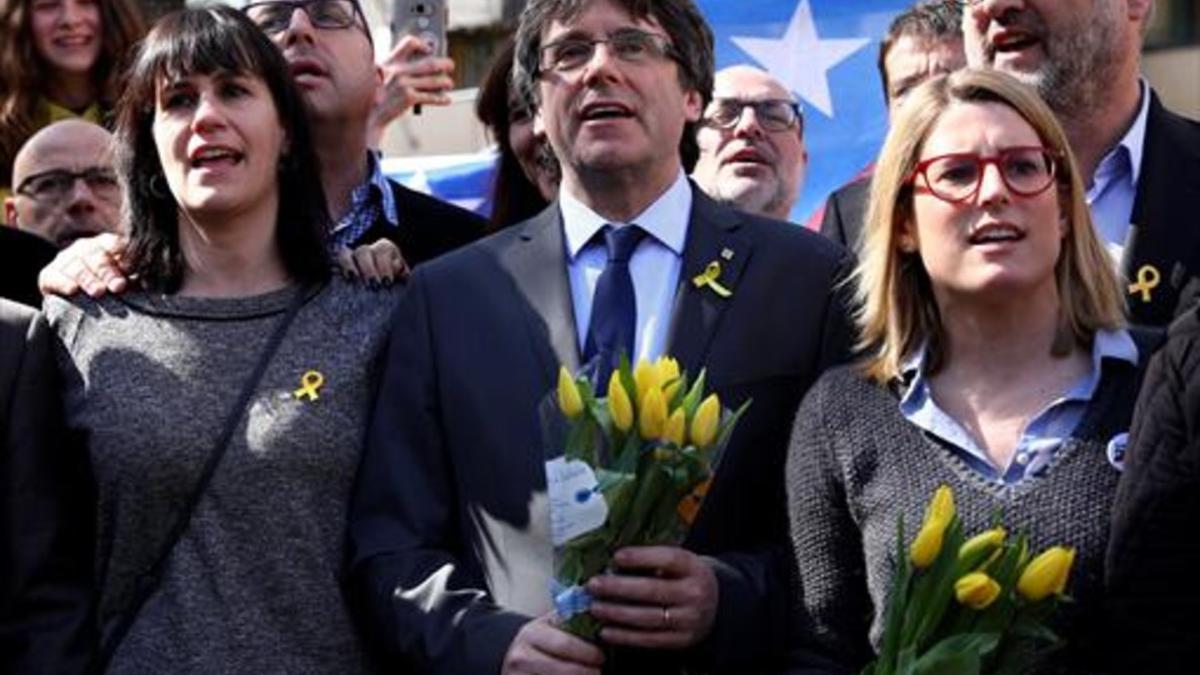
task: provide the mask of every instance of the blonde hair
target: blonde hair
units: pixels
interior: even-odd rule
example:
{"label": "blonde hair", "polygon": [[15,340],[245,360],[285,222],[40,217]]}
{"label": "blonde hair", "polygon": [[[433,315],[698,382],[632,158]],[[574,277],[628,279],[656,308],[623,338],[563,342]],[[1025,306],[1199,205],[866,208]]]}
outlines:
{"label": "blonde hair", "polygon": [[1112,262],[1094,231],[1082,183],[1064,133],[1051,110],[1034,91],[1011,76],[992,70],[966,69],[931,79],[914,90],[901,108],[887,136],[875,169],[865,225],[861,263],[856,271],[860,349],[868,356],[863,365],[866,376],[882,384],[899,377],[902,361],[924,343],[927,348],[927,365],[932,373],[940,368],[946,355],[942,323],[929,278],[918,255],[901,251],[899,235],[913,217],[911,176],[931,129],[950,106],[957,103],[997,103],[1009,106],[1030,124],[1056,159],[1055,179],[1067,230],[1054,272],[1060,302],[1059,335],[1055,342],[1055,353],[1065,353],[1070,343],[1089,345],[1097,329],[1116,329],[1124,324],[1123,295]]}

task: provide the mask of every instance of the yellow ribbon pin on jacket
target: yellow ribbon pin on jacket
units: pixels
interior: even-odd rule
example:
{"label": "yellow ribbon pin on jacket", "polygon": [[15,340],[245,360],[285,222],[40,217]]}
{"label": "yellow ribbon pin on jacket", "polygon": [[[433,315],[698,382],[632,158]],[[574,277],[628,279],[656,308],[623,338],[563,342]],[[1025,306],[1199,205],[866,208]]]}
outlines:
{"label": "yellow ribbon pin on jacket", "polygon": [[1142,303],[1148,303],[1152,301],[1151,291],[1158,286],[1161,280],[1160,272],[1152,265],[1147,264],[1140,267],[1137,272],[1136,279],[1136,283],[1128,284],[1128,291],[1130,295],[1140,293]]}
{"label": "yellow ribbon pin on jacket", "polygon": [[692,283],[698,288],[706,286],[719,296],[723,298],[729,298],[733,292],[718,281],[722,273],[722,269],[719,261],[714,260],[708,264],[703,272],[692,279]]}

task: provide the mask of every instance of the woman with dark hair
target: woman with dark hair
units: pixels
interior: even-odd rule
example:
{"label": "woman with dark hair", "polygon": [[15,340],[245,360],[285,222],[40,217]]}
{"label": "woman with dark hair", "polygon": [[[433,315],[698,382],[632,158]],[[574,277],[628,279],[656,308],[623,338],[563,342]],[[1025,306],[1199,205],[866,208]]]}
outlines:
{"label": "woman with dark hair", "polygon": [[559,176],[558,164],[544,135],[535,133],[533,127],[533,108],[523,101],[511,83],[514,49],[510,40],[496,57],[486,75],[476,103],[476,115],[489,130],[498,147],[499,156],[491,198],[490,226],[493,231],[524,220],[543,210],[557,195]]}
{"label": "woman with dark hair", "polygon": [[112,672],[362,672],[368,668],[338,588],[346,504],[373,390],[368,364],[377,356],[395,293],[366,290],[331,277],[324,241],[328,218],[301,100],[279,50],[242,13],[217,6],[168,15],[151,31],[136,55],[117,114],[118,171],[126,192],[129,265],[138,289],[114,298],[47,299],[46,316],[58,340],[68,427],[86,441],[94,482],[97,595],[101,666]]}
{"label": "woman with dark hair", "polygon": [[75,116],[100,124],[105,124],[119,94],[119,79],[122,67],[132,47],[145,31],[145,25],[137,5],[131,0],[6,0],[0,10],[0,200],[7,196],[14,157],[26,140],[41,128],[53,122]]}

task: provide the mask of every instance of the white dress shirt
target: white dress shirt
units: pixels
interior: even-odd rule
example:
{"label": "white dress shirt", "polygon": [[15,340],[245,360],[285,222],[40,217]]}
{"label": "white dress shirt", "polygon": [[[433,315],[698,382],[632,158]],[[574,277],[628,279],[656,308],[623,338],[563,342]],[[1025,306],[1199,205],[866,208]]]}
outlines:
{"label": "white dress shirt", "polygon": [[673,304],[679,277],[693,199],[690,185],[681,169],[674,183],[644,211],[627,223],[612,223],[593,211],[564,190],[560,191],[559,200],[564,229],[569,279],[575,316],[579,349],[583,351],[589,328],[594,294],[597,282],[607,263],[607,253],[603,237],[595,237],[606,225],[621,227],[634,223],[647,232],[630,259],[629,268],[634,287],[636,306],[635,359],[655,359],[662,355],[666,347]]}

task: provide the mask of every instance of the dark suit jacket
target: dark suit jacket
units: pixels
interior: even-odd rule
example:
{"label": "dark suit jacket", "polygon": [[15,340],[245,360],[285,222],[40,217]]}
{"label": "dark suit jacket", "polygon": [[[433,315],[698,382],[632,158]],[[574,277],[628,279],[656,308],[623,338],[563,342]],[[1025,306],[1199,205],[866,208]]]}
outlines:
{"label": "dark suit jacket", "polygon": [[[538,406],[553,389],[559,363],[577,369],[579,356],[558,206],[554,204],[540,215],[416,270],[394,319],[381,388],[352,502],[349,549],[350,594],[378,641],[421,673],[496,673],[519,626],[549,607],[550,548]],[[790,422],[801,396],[824,367],[845,358],[850,336],[843,297],[834,284],[850,265],[845,250],[802,228],[722,208],[693,187],[694,200],[667,350],[692,374],[707,366],[709,381],[731,407],[753,397],[753,403],[736,431],[686,546],[702,554],[721,554],[714,564],[720,586],[719,614],[705,654],[704,669],[752,672],[734,660],[763,658],[779,647],[785,634],[787,591],[778,555],[786,548],[786,514],[782,470]],[[734,293],[726,300],[689,282],[728,249],[722,280]]]}
{"label": "dark suit jacket", "polygon": [[369,243],[385,238],[394,242],[400,249],[406,262],[413,267],[482,237],[487,231],[488,223],[483,217],[444,201],[416,191],[390,180],[398,212],[399,227],[392,227],[381,218],[359,239],[358,243]]}
{"label": "dark suit jacket", "polygon": [[54,246],[40,237],[10,226],[0,225],[0,298],[5,298],[37,308],[41,306],[41,295],[37,289],[37,277],[42,268],[52,260],[57,252]]}
{"label": "dark suit jacket", "polygon": [[70,452],[62,437],[62,416],[58,398],[57,377],[48,327],[28,309],[0,299],[0,531],[0,673],[83,673],[91,649],[91,517],[86,457],[82,451]]}
{"label": "dark suit jacket", "polygon": [[1150,292],[1150,302],[1144,302],[1142,294],[1136,291],[1126,294],[1131,321],[1136,324],[1165,326],[1175,317],[1185,312],[1200,296],[1200,123],[1174,114],[1164,108],[1151,90],[1142,164],[1122,269],[1129,283],[1135,283],[1143,266],[1150,265],[1160,272],[1160,283]]}
{"label": "dark suit jacket", "polygon": [[867,176],[853,181],[834,191],[828,198],[820,228],[821,234],[854,251],[858,251],[861,244],[860,240],[864,226],[869,198],[871,179]]}

